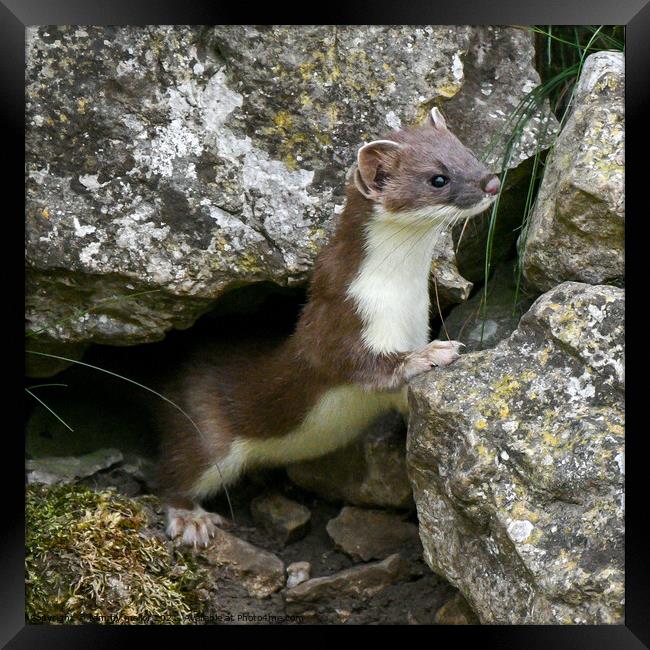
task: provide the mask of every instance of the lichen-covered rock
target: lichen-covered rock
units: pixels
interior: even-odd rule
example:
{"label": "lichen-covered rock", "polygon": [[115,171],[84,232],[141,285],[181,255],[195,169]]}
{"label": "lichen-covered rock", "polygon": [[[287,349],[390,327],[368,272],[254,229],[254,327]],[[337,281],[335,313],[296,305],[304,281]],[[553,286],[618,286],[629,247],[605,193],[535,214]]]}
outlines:
{"label": "lichen-covered rock", "polygon": [[[39,331],[44,342],[130,344],[158,340],[171,328],[187,327],[228,289],[262,280],[287,285],[304,281],[343,204],[344,177],[360,144],[387,129],[421,120],[433,104],[449,106],[451,124],[478,153],[505,124],[509,112],[539,79],[532,65],[533,47],[529,33],[510,28],[372,26],[243,27],[239,26],[39,27],[27,29],[27,316],[30,330]],[[449,283],[449,300],[465,299],[464,281],[454,269],[453,251],[447,251],[447,265],[439,280],[443,292]],[[516,163],[531,155],[545,113],[529,123]],[[468,237],[463,245],[481,250],[485,239]]]}
{"label": "lichen-covered rock", "polygon": [[358,506],[400,508],[409,509],[414,507],[406,466],[404,428],[402,417],[396,413],[391,413],[375,421],[361,438],[342,449],[313,460],[289,465],[287,471],[289,478],[298,485],[330,501],[339,501]]}
{"label": "lichen-covered rock", "polygon": [[427,563],[460,589],[483,623],[514,624],[623,623],[624,573],[623,495],[624,485],[624,291],[616,287],[566,282],[539,298],[522,318],[517,330],[493,349],[464,355],[452,366],[415,379],[410,390],[411,413],[407,455]]}
{"label": "lichen-covered rock", "polygon": [[521,241],[524,274],[529,284],[541,291],[546,291],[566,280],[600,284],[623,285],[624,274],[624,54],[616,52],[598,52],[587,57],[575,94],[573,110],[546,162],[545,173],[527,232]]}

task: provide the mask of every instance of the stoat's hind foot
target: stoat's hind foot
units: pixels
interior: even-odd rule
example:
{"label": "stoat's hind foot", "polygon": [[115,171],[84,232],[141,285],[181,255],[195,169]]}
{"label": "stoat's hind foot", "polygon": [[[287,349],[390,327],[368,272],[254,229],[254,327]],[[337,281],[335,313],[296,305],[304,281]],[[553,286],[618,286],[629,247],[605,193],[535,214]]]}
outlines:
{"label": "stoat's hind foot", "polygon": [[218,514],[208,512],[199,506],[195,506],[192,510],[172,507],[167,507],[167,520],[166,533],[172,539],[180,538],[182,544],[195,547],[207,547],[211,538],[215,536],[217,527],[229,526],[228,520]]}

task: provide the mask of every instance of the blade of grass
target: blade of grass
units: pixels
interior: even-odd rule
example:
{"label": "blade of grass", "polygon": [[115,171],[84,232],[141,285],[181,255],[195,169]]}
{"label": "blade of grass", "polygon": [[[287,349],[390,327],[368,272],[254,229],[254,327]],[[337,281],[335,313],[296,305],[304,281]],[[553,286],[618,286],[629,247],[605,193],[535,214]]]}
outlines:
{"label": "blade of grass", "polygon": [[36,388],[49,387],[68,387],[68,385],[67,384],[59,383],[48,383],[46,384],[42,384],[30,386],[29,389],[32,390]]}
{"label": "blade of grass", "polygon": [[[592,35],[584,49],[580,45],[578,31],[574,28],[577,49],[580,54],[580,59],[578,63],[573,65],[566,71],[573,79],[570,97],[560,119],[559,133],[564,125],[572,106],[578,81],[590,48],[602,32],[602,26],[590,30]],[[519,249],[525,244],[530,216],[534,208],[533,193],[541,153],[540,142],[546,138],[548,123],[544,127],[544,132],[542,138],[538,139],[529,185],[522,223],[522,231],[520,238]],[[518,256],[517,269],[517,277],[515,291],[515,299],[513,307],[513,316],[518,301],[523,270],[521,256]],[[548,148],[547,156],[551,154],[557,140],[557,134]],[[567,90],[566,85],[557,100],[558,106]],[[550,40],[550,32],[548,35]]]}
{"label": "blade of grass", "polygon": [[[522,231],[519,239],[525,244],[529,220],[530,216],[535,205],[533,199],[539,165],[541,157],[541,142],[545,140],[548,124],[544,126],[544,132],[541,138],[539,138],[536,144],[536,148],[526,200],[524,208],[524,217],[521,226]],[[522,258],[518,254],[517,259],[517,273],[513,306],[513,316],[515,316],[520,292],[522,274],[523,274]]]}
{"label": "blade of grass", "polygon": [[[598,38],[605,42],[609,46],[617,50],[624,51],[624,42],[616,38],[612,35],[610,35],[603,31],[602,30]],[[593,33],[596,31],[596,27],[588,25],[584,28]]]}
{"label": "blade of grass", "polygon": [[[72,432],[75,431],[57,414],[42,400],[32,392],[29,388],[25,388],[25,392],[27,393],[34,399],[38,402],[58,420],[68,429]],[[35,388],[34,386],[30,388]]]}

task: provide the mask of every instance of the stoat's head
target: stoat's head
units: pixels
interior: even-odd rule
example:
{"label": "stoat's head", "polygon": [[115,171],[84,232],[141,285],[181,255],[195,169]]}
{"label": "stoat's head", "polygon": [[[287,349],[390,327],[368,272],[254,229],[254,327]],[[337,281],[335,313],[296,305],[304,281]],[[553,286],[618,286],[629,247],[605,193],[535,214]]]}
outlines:
{"label": "stoat's head", "polygon": [[368,143],[359,149],[354,179],[355,186],[364,197],[376,203],[377,212],[398,218],[401,214],[418,215],[419,219],[429,217],[435,221],[469,217],[484,211],[495,199],[500,187],[499,179],[466,147],[450,132],[440,111],[435,107],[422,126],[391,132],[386,138]]}

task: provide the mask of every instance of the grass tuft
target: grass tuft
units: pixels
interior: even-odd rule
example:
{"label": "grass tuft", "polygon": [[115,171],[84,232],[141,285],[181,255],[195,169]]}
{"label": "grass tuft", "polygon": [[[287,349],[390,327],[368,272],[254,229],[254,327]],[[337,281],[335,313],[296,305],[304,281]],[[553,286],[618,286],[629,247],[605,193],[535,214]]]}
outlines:
{"label": "grass tuft", "polygon": [[[508,117],[503,127],[494,135],[483,154],[483,160],[487,160],[494,151],[497,145],[505,141],[502,164],[500,173],[502,188],[505,185],[513,153],[521,141],[525,127],[533,116],[548,104],[559,121],[559,128],[555,134],[549,134],[547,120],[538,135],[526,200],[521,217],[520,234],[518,245],[520,251],[525,245],[529,219],[535,208],[537,193],[543,174],[543,150],[547,144],[546,156],[550,154],[571,111],[577,83],[587,57],[597,51],[608,50],[624,51],[624,32],[621,26],[537,26],[528,27],[514,26],[532,31],[536,40],[537,66],[542,81],[523,97]],[[481,338],[482,342],[485,323],[495,230],[500,205],[499,196],[492,207],[489,223],[484,270],[485,278],[480,313],[482,321]],[[518,256],[516,286],[513,307],[513,314],[519,301],[522,273],[521,256]]]}

